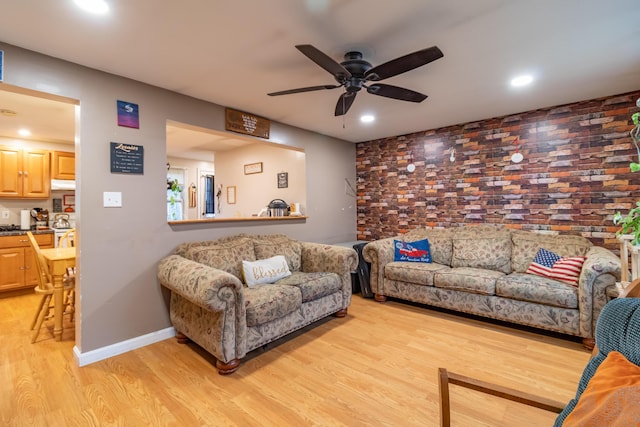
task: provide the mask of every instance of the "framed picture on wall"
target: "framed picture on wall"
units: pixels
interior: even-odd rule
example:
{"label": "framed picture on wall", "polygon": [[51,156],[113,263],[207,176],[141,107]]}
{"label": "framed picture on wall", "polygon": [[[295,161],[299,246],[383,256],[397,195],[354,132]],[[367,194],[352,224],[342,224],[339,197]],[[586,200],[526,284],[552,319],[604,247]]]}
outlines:
{"label": "framed picture on wall", "polygon": [[227,189],[227,204],[235,204],[236,202],[236,186],[228,186]]}
{"label": "framed picture on wall", "polygon": [[261,162],[257,162],[255,163],[245,164],[244,167],[244,174],[246,175],[251,174],[262,173],[263,171],[263,163]]}
{"label": "framed picture on wall", "polygon": [[288,173],[286,172],[282,172],[277,174],[277,182],[278,188],[288,188]]}

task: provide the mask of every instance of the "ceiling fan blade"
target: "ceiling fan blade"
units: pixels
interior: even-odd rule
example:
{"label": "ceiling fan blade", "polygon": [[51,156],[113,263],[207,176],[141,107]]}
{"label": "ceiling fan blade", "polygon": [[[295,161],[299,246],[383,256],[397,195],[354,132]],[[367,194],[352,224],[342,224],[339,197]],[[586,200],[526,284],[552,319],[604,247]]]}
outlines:
{"label": "ceiling fan blade", "polygon": [[379,83],[381,84],[374,84],[367,87],[367,91],[372,94],[395,99],[412,102],[419,103],[428,97],[428,96],[405,88]]}
{"label": "ceiling fan blade", "polygon": [[320,90],[337,88],[343,85],[319,85],[321,86],[316,86],[300,88],[281,91],[276,92],[268,93],[269,96],[275,96],[291,94]]}
{"label": "ceiling fan blade", "polygon": [[414,69],[427,64],[444,56],[442,52],[437,46],[432,46],[432,47],[417,51],[395,59],[372,68],[365,73],[365,78],[370,81],[379,81]]}
{"label": "ceiling fan blade", "polygon": [[335,112],[335,116],[340,116],[346,114],[355,100],[357,92],[344,92],[340,97],[336,105]]}
{"label": "ceiling fan blade", "polygon": [[296,45],[295,47],[306,56],[318,65],[333,75],[337,81],[342,82],[351,77],[351,73],[339,63],[334,60],[313,46],[311,45]]}

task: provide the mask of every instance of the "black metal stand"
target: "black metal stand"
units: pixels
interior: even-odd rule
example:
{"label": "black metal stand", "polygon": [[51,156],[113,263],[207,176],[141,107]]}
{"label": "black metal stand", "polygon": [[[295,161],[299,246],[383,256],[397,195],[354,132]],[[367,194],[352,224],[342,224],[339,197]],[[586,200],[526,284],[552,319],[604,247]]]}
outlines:
{"label": "black metal stand", "polygon": [[357,269],[357,273],[360,290],[363,297],[370,298],[374,296],[370,286],[370,264],[364,260],[362,251],[367,242],[363,243],[360,243],[353,245],[354,250],[357,252],[359,261]]}

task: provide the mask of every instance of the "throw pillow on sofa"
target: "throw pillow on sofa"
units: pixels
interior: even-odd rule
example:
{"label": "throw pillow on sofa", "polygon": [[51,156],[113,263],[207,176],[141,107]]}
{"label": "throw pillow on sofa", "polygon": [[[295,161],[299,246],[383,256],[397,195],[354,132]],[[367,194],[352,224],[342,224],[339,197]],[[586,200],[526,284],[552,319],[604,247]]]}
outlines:
{"label": "throw pillow on sofa", "polygon": [[578,282],[582,267],[586,259],[584,256],[572,257],[564,257],[540,247],[537,253],[526,272],[528,274],[533,274],[557,280],[573,286],[578,286]]}
{"label": "throw pillow on sofa", "polygon": [[271,284],[283,278],[291,275],[285,256],[279,255],[269,258],[256,261],[242,261],[243,274],[244,280],[248,287],[252,287],[261,284]]}
{"label": "throw pillow on sofa", "polygon": [[418,262],[431,263],[431,254],[428,239],[411,242],[407,242],[398,240],[394,240],[394,249],[395,247],[394,261]]}

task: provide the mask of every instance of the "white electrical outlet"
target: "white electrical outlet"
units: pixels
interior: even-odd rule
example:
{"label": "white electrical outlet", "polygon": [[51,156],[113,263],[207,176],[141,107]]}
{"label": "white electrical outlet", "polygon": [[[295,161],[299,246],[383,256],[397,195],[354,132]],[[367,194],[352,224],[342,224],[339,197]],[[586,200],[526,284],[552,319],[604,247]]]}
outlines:
{"label": "white electrical outlet", "polygon": [[122,207],[122,193],[120,192],[103,192],[103,207]]}
{"label": "white electrical outlet", "polygon": [[10,217],[10,211],[7,210],[3,210],[2,213],[2,219],[9,219]]}

